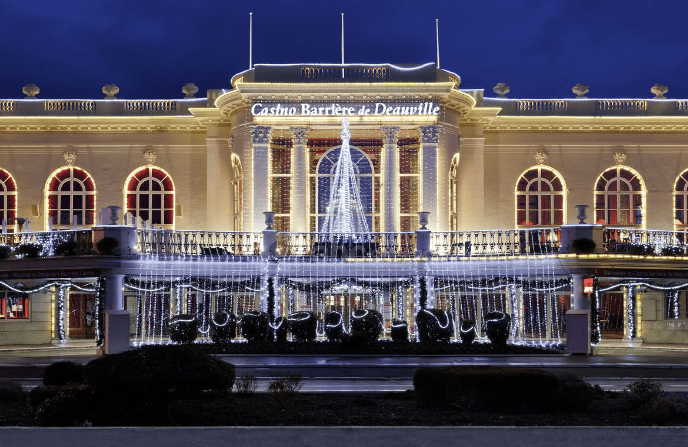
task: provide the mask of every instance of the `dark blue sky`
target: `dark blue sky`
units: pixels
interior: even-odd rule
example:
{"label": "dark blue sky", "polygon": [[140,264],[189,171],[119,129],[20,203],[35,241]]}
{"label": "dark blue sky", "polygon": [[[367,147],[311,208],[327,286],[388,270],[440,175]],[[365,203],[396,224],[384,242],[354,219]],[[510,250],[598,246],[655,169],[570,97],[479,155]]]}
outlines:
{"label": "dark blue sky", "polygon": [[181,86],[192,81],[204,92],[207,88],[229,88],[231,76],[248,68],[248,12],[254,12],[253,63],[340,62],[340,12],[346,12],[346,62],[383,63],[422,63],[435,61],[435,18],[440,18],[440,66],[462,76],[462,88],[484,88],[487,96],[493,96],[492,87],[498,82],[506,82],[511,88],[510,98],[574,97],[571,88],[580,81],[590,87],[589,97],[651,97],[650,88],[657,81],[669,86],[668,98],[688,98],[688,27],[688,2],[677,0],[667,2],[599,0],[595,1],[522,0],[518,1],[397,0],[299,1],[207,1],[149,0],[127,1],[69,0],[52,1],[0,0],[0,98],[21,98],[24,84],[33,82],[41,88],[40,98],[102,98],[102,85],[115,82],[120,88],[120,98],[182,98]]}

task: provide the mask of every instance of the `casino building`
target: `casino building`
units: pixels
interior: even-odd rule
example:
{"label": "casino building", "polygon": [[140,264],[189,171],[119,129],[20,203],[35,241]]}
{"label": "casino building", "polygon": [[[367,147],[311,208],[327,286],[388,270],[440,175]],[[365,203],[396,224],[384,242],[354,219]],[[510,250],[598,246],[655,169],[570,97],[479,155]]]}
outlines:
{"label": "casino building", "polygon": [[[335,309],[347,317],[353,308],[375,308],[383,314],[388,328],[394,318],[411,322],[419,307],[419,288],[428,287],[428,306],[448,309],[456,320],[479,319],[489,310],[504,310],[514,318],[513,339],[525,342],[564,341],[569,309],[592,309],[592,335],[602,343],[688,343],[686,228],[688,217],[688,100],[666,99],[666,87],[657,83],[645,99],[589,99],[585,85],[575,85],[571,99],[510,99],[508,86],[500,83],[490,91],[461,89],[459,75],[429,65],[258,65],[233,77],[230,90],[209,90],[203,98],[192,83],[183,87],[183,99],[143,100],[118,98],[119,90],[114,84],[103,87],[104,99],[44,99],[37,85],[24,86],[24,99],[0,99],[0,217],[3,223],[0,281],[0,345],[45,343],[82,337],[97,338],[103,324],[103,310],[128,310],[132,340],[143,342],[166,338],[166,321],[176,313],[195,313],[206,329],[214,311],[227,310],[239,315],[248,310],[269,308],[275,316],[303,309],[322,314]],[[317,253],[342,143],[341,134],[343,118],[349,119],[351,157],[368,226],[376,241],[374,251]],[[114,256],[94,253],[94,242],[114,234],[121,244]],[[572,241],[585,236],[598,244],[592,254],[576,254]],[[66,256],[55,250],[64,240],[78,243],[78,255]],[[38,259],[30,259],[21,246],[40,244]],[[588,224],[581,224],[575,205],[588,205]],[[276,305],[266,305],[266,287],[275,287]],[[121,207],[121,215],[112,226],[109,207]],[[266,224],[265,212],[274,213],[274,230]],[[582,289],[586,277],[594,286],[591,294]]]}

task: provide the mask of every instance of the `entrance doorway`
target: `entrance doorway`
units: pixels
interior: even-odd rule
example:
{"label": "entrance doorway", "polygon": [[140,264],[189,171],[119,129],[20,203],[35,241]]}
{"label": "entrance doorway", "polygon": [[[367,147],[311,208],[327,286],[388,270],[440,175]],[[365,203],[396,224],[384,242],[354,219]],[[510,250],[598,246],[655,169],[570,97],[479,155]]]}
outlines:
{"label": "entrance doorway", "polygon": [[621,339],[624,335],[624,328],[625,314],[623,293],[603,293],[600,298],[600,323],[602,339]]}
{"label": "entrance doorway", "polygon": [[95,338],[95,295],[82,293],[69,293],[69,328],[69,338],[73,339],[80,338]]}

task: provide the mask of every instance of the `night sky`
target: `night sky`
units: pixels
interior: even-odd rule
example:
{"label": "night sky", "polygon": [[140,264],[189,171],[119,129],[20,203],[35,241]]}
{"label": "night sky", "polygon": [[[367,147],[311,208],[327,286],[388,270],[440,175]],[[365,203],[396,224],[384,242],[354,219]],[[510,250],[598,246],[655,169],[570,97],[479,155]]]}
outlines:
{"label": "night sky", "polygon": [[635,1],[569,1],[541,0],[497,1],[420,0],[274,1],[139,0],[135,1],[64,0],[54,1],[0,0],[0,55],[0,98],[22,98],[21,88],[31,82],[42,88],[38,98],[102,98],[101,87],[109,82],[120,86],[119,98],[182,98],[181,86],[192,81],[204,92],[209,88],[229,88],[231,76],[248,68],[249,12],[254,14],[253,63],[340,63],[340,12],[345,12],[346,61],[353,63],[422,63],[435,61],[435,19],[440,18],[440,66],[462,76],[461,88],[484,88],[487,96],[493,96],[492,87],[500,81],[509,84],[512,98],[573,98],[572,86],[580,82],[590,86],[589,97],[606,98],[632,97],[649,98],[651,85],[662,82],[668,86],[667,98],[688,98],[688,28],[688,2],[677,0],[665,2]]}

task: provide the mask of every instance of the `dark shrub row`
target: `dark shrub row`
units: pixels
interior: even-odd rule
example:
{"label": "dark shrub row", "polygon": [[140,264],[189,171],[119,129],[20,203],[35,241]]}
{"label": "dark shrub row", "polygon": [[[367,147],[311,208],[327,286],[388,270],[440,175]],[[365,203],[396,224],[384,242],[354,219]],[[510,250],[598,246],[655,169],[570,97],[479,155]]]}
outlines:
{"label": "dark shrub row", "polygon": [[[41,425],[80,425],[87,420],[96,424],[103,423],[107,424],[133,422],[146,423],[163,423],[169,413],[167,407],[172,396],[193,396],[201,393],[224,394],[232,389],[235,377],[234,366],[192,347],[186,346],[162,346],[156,345],[96,359],[83,366],[66,362],[47,368],[44,379],[45,386],[35,388],[28,394],[28,403]],[[150,415],[143,414],[150,409]]]}
{"label": "dark shrub row", "polygon": [[560,377],[546,371],[537,369],[484,366],[450,366],[440,367],[422,368],[416,371],[413,381],[416,399],[420,406],[451,406],[466,411],[535,412],[563,409],[585,409],[592,401],[596,393],[595,389],[578,378],[570,377]]}

